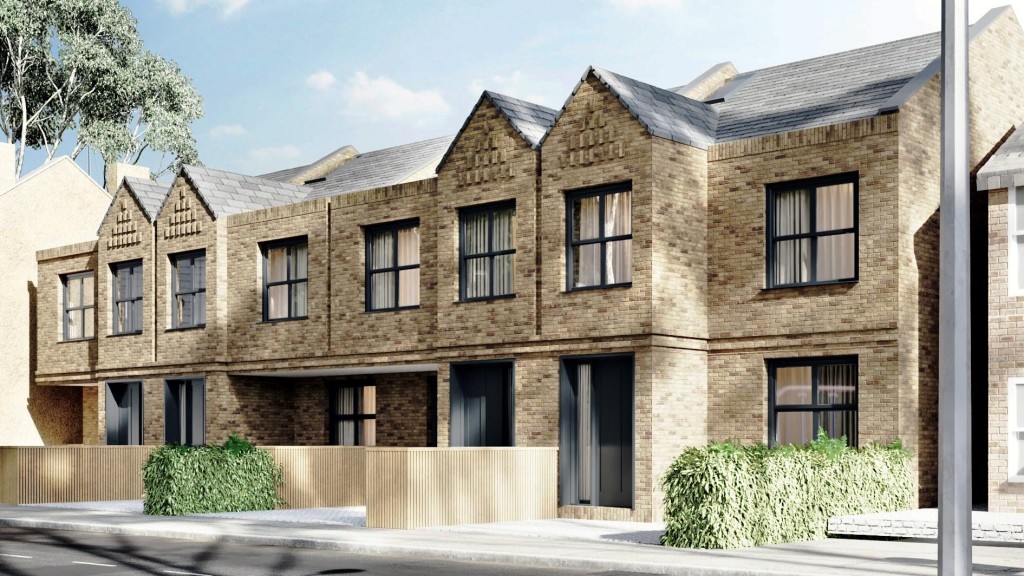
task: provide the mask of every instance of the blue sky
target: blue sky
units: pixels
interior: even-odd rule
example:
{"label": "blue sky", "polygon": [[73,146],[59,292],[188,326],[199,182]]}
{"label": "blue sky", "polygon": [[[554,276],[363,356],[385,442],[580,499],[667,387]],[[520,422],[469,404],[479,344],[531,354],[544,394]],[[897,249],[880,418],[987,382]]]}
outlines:
{"label": "blue sky", "polygon": [[[377,0],[121,0],[135,15],[145,47],[177,62],[204,98],[206,116],[193,125],[204,164],[251,175],[303,164],[346,144],[367,151],[456,132],[485,88],[559,109],[589,64],[667,88],[684,84],[717,62],[730,61],[744,71],[935,31],[940,27],[939,0],[561,0],[477,1]],[[971,21],[1008,1],[971,1]],[[35,154],[27,159],[26,173],[42,160]],[[1010,1],[1018,15],[1024,14],[1024,0]],[[92,157],[91,172],[100,178],[99,159]],[[144,162],[156,166],[160,158],[150,157]],[[90,165],[84,153],[79,164]]]}

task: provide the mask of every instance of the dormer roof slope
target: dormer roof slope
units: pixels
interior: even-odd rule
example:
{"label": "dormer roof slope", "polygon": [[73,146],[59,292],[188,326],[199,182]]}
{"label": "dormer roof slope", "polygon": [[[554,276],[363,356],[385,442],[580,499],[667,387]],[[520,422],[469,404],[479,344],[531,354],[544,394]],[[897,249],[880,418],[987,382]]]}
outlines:
{"label": "dormer roof slope", "polygon": [[123,178],[123,183],[133,195],[143,210],[148,220],[152,222],[156,219],[167,195],[170,187],[166,184],[161,183],[153,180],[127,176]]}
{"label": "dormer roof slope", "polygon": [[485,90],[453,139],[448,149],[438,163],[437,170],[441,169],[454,149],[456,144],[469,125],[483,102],[488,101],[506,118],[512,127],[529,146],[535,150],[539,149],[541,143],[557,117],[558,111],[533,103],[491,91]]}
{"label": "dormer roof slope", "polygon": [[199,197],[216,218],[294,203],[304,200],[311,191],[308,187],[263,178],[241,175],[229,172],[202,167],[185,165],[181,172],[195,187]]}

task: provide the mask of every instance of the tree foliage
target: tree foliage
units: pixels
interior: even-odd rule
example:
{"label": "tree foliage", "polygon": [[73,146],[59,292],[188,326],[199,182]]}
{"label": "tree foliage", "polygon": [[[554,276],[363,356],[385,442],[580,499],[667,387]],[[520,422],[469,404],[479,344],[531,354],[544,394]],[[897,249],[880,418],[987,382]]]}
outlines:
{"label": "tree foliage", "polygon": [[100,154],[106,162],[118,161],[136,163],[147,148],[174,156],[157,173],[197,161],[197,150],[189,125],[203,114],[201,98],[174,62],[144,50],[133,16],[115,0],[0,0],[0,130],[17,148],[17,173],[21,173],[26,148],[45,149],[49,160],[72,133],[76,140],[70,156],[75,159],[86,147]]}

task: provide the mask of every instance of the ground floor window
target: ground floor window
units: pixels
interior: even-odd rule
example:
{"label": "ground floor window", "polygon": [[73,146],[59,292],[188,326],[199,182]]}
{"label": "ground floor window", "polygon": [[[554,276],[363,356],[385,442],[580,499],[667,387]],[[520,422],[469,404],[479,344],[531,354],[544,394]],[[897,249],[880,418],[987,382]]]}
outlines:
{"label": "ground floor window", "polygon": [[106,445],[142,445],[142,439],[142,382],[110,382],[106,384],[105,403]]}
{"label": "ground floor window", "polygon": [[831,439],[845,437],[851,446],[857,446],[858,377],[856,356],[772,360],[768,362],[770,411],[769,418],[769,445],[799,444],[808,443],[817,436],[819,429],[824,431]]}
{"label": "ground floor window", "polygon": [[331,387],[329,417],[329,440],[332,445],[351,446],[376,446],[376,386],[368,383],[363,384],[341,384]]}
{"label": "ground floor window", "polygon": [[1008,443],[1007,447],[1008,461],[1008,480],[1015,482],[1024,482],[1024,378],[1013,378],[1009,380],[1008,399]]}
{"label": "ground floor window", "polygon": [[451,446],[514,446],[514,365],[513,361],[496,361],[455,364],[451,366],[450,398],[451,402]]}
{"label": "ground floor window", "polygon": [[190,378],[188,379],[170,379],[165,382],[165,444],[199,445],[205,444],[205,380],[201,378]]}
{"label": "ground floor window", "polygon": [[562,359],[560,392],[560,448],[561,500],[563,505],[585,505],[632,508],[633,504],[634,480],[634,357],[617,355]]}

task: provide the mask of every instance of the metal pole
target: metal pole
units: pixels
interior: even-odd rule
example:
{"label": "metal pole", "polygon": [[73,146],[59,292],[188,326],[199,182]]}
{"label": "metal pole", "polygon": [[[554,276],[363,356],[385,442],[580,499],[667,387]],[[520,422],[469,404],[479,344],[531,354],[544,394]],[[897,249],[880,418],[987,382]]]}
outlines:
{"label": "metal pole", "polygon": [[939,523],[938,572],[940,576],[959,576],[972,574],[971,525],[971,497],[970,341],[969,260],[969,200],[968,59],[967,0],[943,0],[942,23],[942,104],[940,229],[939,466]]}

